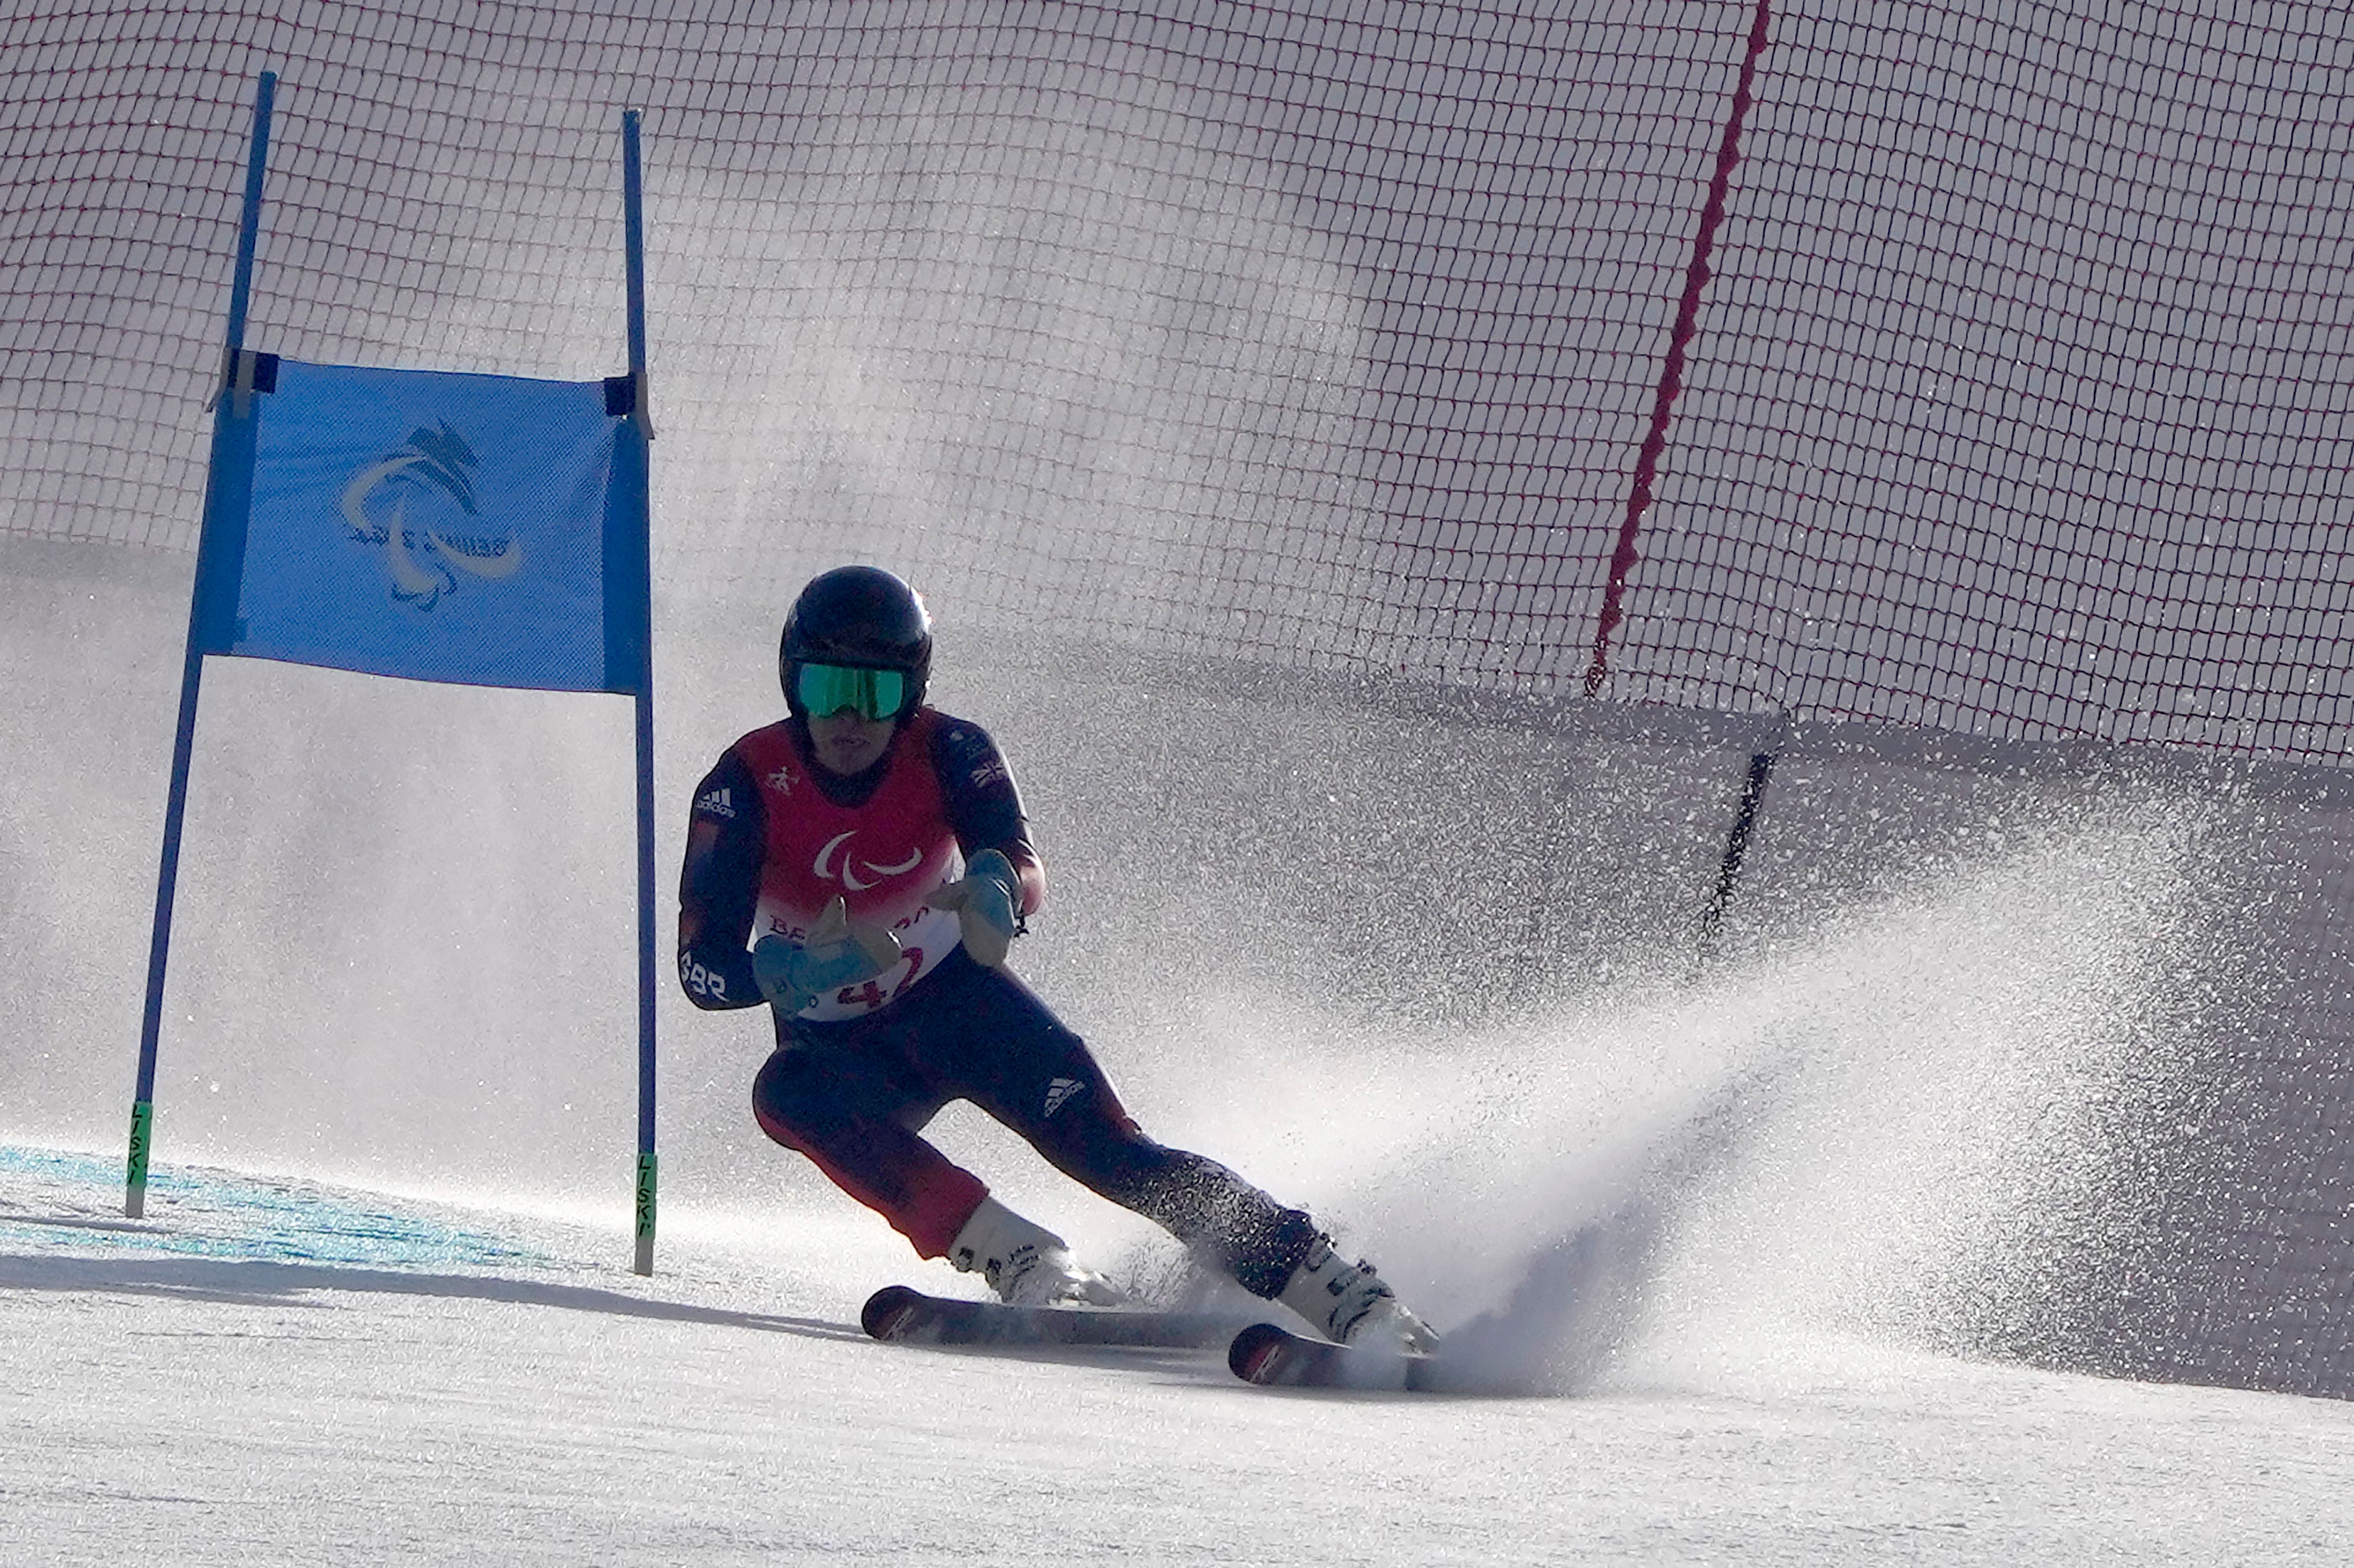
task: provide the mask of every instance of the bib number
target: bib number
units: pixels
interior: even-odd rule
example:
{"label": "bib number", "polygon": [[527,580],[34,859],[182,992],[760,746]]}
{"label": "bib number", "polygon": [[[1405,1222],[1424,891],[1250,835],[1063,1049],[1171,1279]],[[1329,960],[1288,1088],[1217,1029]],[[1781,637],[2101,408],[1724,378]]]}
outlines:
{"label": "bib number", "polygon": [[847,1008],[861,1007],[869,1012],[878,1009],[905,993],[923,968],[924,951],[917,947],[903,949],[906,970],[895,987],[886,994],[882,988],[880,976],[838,990],[833,1000],[837,1005]]}

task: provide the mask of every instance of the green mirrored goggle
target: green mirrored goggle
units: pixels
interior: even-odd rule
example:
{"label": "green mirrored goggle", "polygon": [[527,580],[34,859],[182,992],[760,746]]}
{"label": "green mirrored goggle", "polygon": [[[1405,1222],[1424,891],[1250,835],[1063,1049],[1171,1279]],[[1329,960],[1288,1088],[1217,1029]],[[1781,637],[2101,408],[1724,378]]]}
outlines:
{"label": "green mirrored goggle", "polygon": [[892,717],[899,712],[906,697],[907,679],[903,672],[802,662],[796,677],[796,694],[805,712],[812,717],[828,717],[849,708],[866,719],[877,721]]}

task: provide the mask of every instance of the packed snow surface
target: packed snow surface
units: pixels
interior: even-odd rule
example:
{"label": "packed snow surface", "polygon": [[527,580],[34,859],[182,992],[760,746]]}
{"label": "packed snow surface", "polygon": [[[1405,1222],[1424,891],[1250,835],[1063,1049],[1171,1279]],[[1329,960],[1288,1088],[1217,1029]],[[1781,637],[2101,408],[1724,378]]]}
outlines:
{"label": "packed snow surface", "polygon": [[673,1224],[654,1277],[633,1276],[619,1225],[198,1168],[159,1171],[143,1221],[123,1220],[113,1160],[22,1146],[0,1154],[0,1558],[12,1563],[2320,1563],[2354,1550],[2354,1410],[2329,1401],[2089,1379],[1831,1343],[1745,1367],[1639,1362],[1571,1396],[1456,1396],[1282,1393],[1238,1384],[1214,1353],[961,1353],[874,1344],[854,1327],[863,1294],[890,1278],[953,1289],[960,1280],[912,1261],[882,1226],[836,1203],[758,1225]]}

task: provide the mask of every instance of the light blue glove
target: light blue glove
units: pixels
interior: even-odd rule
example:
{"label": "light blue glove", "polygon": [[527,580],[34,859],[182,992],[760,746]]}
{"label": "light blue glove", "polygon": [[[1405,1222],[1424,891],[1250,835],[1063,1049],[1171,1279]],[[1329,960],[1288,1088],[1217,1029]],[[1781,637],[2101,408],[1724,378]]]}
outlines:
{"label": "light blue glove", "polygon": [[937,889],[928,901],[936,907],[953,910],[959,917],[962,945],[977,962],[993,969],[1005,962],[1013,938],[1023,929],[1019,916],[1019,879],[1006,856],[993,848],[976,854],[962,879]]}
{"label": "light blue glove", "polygon": [[777,933],[762,938],[752,948],[753,973],[764,997],[788,1013],[799,1013],[821,995],[872,979],[885,971],[903,957],[896,937],[882,927],[848,920],[844,900],[837,895],[813,925],[806,943],[796,943]]}

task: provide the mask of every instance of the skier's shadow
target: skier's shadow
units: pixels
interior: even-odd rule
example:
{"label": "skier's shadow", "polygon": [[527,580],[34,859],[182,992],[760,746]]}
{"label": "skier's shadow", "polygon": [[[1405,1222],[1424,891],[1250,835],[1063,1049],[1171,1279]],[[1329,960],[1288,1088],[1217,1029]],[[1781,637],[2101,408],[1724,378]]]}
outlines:
{"label": "skier's shadow", "polygon": [[317,1293],[339,1291],[493,1301],[659,1320],[790,1334],[815,1339],[864,1340],[865,1336],[854,1324],[697,1306],[604,1288],[505,1277],[427,1273],[257,1259],[51,1257],[0,1253],[0,1288],[139,1296],[231,1305],[324,1307]]}

